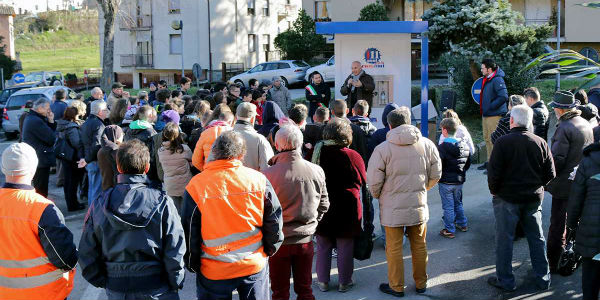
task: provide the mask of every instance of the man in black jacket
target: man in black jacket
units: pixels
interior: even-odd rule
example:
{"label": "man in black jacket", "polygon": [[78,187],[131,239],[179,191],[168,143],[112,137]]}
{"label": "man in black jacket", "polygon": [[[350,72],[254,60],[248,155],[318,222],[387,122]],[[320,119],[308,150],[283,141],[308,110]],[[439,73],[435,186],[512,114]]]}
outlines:
{"label": "man in black jacket", "polygon": [[566,234],[566,211],[570,189],[573,181],[568,179],[574,169],[580,162],[583,156],[583,149],[593,142],[593,133],[589,122],[584,119],[580,116],[581,112],[576,109],[577,104],[573,94],[568,91],[557,91],[554,97],[554,101],[549,104],[554,110],[559,123],[551,141],[551,148],[557,175],[555,179],[548,184],[548,189],[552,196],[552,206],[550,224],[548,232],[548,257],[551,271],[555,272],[557,267],[560,255],[564,249]]}
{"label": "man in black jacket", "polygon": [[525,88],[523,95],[526,99],[527,105],[531,107],[533,111],[533,123],[534,133],[538,136],[547,141],[547,135],[549,127],[549,112],[546,106],[542,100],[541,102],[539,91],[536,87],[531,87],[526,89]]}
{"label": "man in black jacket", "polygon": [[35,149],[39,162],[33,181],[33,185],[38,193],[44,197],[48,197],[48,187],[50,168],[55,165],[55,157],[53,148],[56,136],[55,135],[56,124],[54,121],[54,115],[50,108],[50,101],[45,98],[41,98],[34,102],[33,107],[25,119],[23,126],[22,138],[23,142],[28,144]]}
{"label": "man in black jacket", "polygon": [[308,116],[312,118],[318,107],[324,106],[326,107],[331,99],[331,91],[328,85],[322,81],[322,76],[317,72],[313,72],[315,73],[311,74],[310,84],[305,87],[305,96],[309,104],[309,111]]}
{"label": "man in black jacket", "polygon": [[495,144],[488,165],[488,186],[493,198],[493,206],[496,223],[495,235],[496,239],[496,276],[488,278],[488,284],[504,290],[511,291],[516,289],[516,284],[512,269],[512,256],[514,235],[516,224],[520,221],[527,236],[535,279],[535,283],[538,288],[544,290],[548,289],[550,284],[550,276],[548,262],[545,251],[545,241],[542,229],[541,212],[541,205],[544,194],[544,185],[554,178],[555,174],[553,158],[547,143],[527,129],[533,117],[532,109],[525,105],[519,105],[512,108],[510,122],[511,132],[499,138]]}
{"label": "man in black jacket", "polygon": [[99,197],[102,190],[102,179],[99,167],[97,161],[97,152],[100,150],[101,146],[102,135],[105,127],[104,120],[108,115],[107,103],[102,100],[95,100],[90,105],[90,115],[81,127],[81,138],[84,146],[85,156],[85,162],[79,163],[79,167],[86,167],[89,185],[88,190],[88,206],[94,200]]}
{"label": "man in black jacket", "polygon": [[578,168],[572,185],[569,199],[567,219],[567,227],[571,230],[576,230],[576,236],[575,251],[579,253],[582,257],[582,283],[583,299],[598,299],[600,286],[600,262],[592,258],[600,252],[600,176],[600,144],[595,143],[589,146],[584,149],[584,156]]}
{"label": "man in black jacket", "polygon": [[[358,100],[366,100],[371,108],[373,105],[372,101],[373,99],[373,92],[375,88],[375,83],[373,77],[368,74],[363,70],[360,62],[354,61],[352,64],[352,73],[347,77],[342,86],[340,91],[342,95],[347,96],[346,103],[347,101],[347,107],[353,107]],[[369,110],[368,115],[370,115],[370,109]]]}
{"label": "man in black jacket", "polygon": [[174,202],[165,192],[151,187],[145,173],[149,170],[150,154],[146,146],[138,140],[132,140],[121,145],[117,153],[118,182],[116,186],[105,191],[99,199],[93,203],[86,217],[79,247],[82,276],[94,286],[106,289],[107,299],[128,299],[132,298],[155,299],[178,299],[178,290],[182,288],[185,273],[183,259],[186,249],[184,233]]}

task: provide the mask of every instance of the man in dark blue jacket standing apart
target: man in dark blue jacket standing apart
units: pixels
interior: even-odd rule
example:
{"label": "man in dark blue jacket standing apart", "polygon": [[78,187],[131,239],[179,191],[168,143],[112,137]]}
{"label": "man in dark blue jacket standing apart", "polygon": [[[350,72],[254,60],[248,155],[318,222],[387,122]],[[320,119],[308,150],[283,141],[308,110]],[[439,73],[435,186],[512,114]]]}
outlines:
{"label": "man in dark blue jacket standing apart", "polygon": [[94,286],[106,289],[108,299],[144,299],[179,300],[178,291],[183,287],[184,273],[183,257],[186,251],[186,247],[182,225],[173,200],[164,192],[152,187],[146,175],[150,166],[150,154],[148,148],[137,139],[121,144],[117,152],[118,184],[113,188],[106,190],[98,200],[93,202],[86,217],[79,247],[80,254],[79,261],[83,277]]}
{"label": "man in dark blue jacket standing apart", "polygon": [[[483,59],[481,66],[481,71],[483,75],[483,82],[480,97],[480,112],[482,115],[482,124],[483,134],[486,144],[487,159],[489,160],[492,152],[493,146],[491,139],[491,135],[496,128],[501,117],[507,113],[507,106],[508,94],[506,85],[504,81],[505,72],[491,59]],[[485,170],[487,167],[487,162],[478,168],[480,170]]]}
{"label": "man in dark blue jacket standing apart", "polygon": [[54,121],[54,115],[50,108],[50,101],[45,98],[41,98],[34,102],[33,107],[25,119],[23,126],[22,138],[23,142],[28,144],[35,149],[39,161],[33,181],[33,185],[38,193],[44,197],[48,197],[48,187],[50,168],[55,165],[55,159],[53,147],[55,142],[55,134],[56,124]]}

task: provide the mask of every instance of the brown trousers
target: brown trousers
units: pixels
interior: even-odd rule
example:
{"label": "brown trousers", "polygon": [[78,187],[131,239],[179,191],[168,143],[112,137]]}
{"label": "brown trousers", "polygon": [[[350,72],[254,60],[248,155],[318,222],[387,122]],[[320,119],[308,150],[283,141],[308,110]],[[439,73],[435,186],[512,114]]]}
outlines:
{"label": "brown trousers", "polygon": [[426,243],[427,224],[421,224],[420,225],[401,227],[385,227],[386,239],[386,256],[388,263],[388,274],[389,286],[395,291],[400,292],[404,292],[404,277],[403,246],[402,244],[405,231],[407,233],[410,244],[412,257],[413,275],[414,280],[418,289],[425,288],[427,283],[427,272],[426,270],[428,258]]}
{"label": "brown trousers", "polygon": [[493,148],[493,144],[491,140],[491,134],[494,132],[498,125],[499,121],[501,118],[501,116],[491,116],[489,117],[482,117],[482,125],[483,135],[486,145],[487,159],[489,160],[490,159]]}

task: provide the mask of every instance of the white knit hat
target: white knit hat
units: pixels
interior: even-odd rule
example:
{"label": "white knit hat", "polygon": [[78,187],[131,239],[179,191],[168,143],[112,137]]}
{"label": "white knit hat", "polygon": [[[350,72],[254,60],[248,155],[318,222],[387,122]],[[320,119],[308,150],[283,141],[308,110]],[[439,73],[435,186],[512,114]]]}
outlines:
{"label": "white knit hat", "polygon": [[38,158],[34,149],[29,145],[25,143],[16,143],[11,145],[3,151],[2,155],[1,168],[2,172],[7,176],[21,176],[30,174],[34,174],[38,165]]}

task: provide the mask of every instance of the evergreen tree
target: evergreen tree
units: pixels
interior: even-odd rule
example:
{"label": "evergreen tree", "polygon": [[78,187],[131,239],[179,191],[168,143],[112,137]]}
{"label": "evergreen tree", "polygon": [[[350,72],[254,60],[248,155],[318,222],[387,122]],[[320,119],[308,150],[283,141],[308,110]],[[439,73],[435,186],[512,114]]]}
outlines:
{"label": "evergreen tree", "polygon": [[314,20],[306,14],[305,10],[301,9],[298,17],[294,22],[291,28],[277,35],[274,41],[275,46],[282,52],[282,59],[296,59],[309,60],[313,57],[320,51],[326,49],[326,43],[325,39],[322,35],[316,34],[316,26]]}

